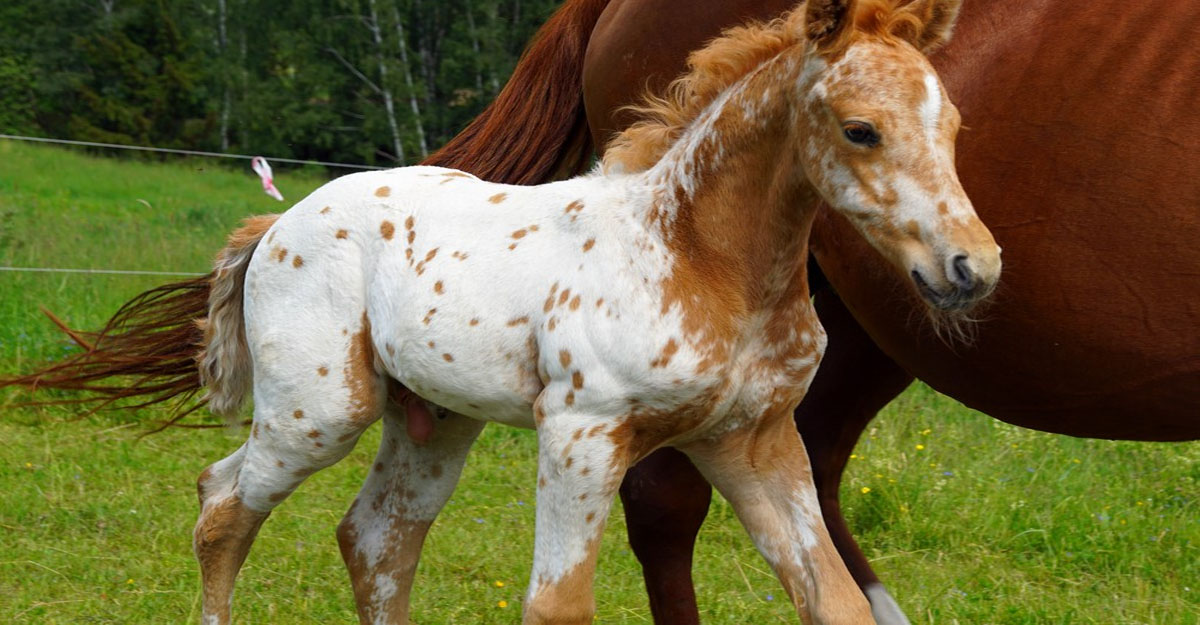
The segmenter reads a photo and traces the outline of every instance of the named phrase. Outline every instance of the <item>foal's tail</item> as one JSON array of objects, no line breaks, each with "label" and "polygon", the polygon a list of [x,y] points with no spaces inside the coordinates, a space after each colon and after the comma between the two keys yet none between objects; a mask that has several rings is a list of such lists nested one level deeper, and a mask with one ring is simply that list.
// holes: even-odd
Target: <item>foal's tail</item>
[{"label": "foal's tail", "polygon": [[212,412],[230,419],[235,416],[243,402],[252,378],[252,365],[246,341],[243,312],[243,296],[245,277],[250,260],[258,244],[279,216],[274,214],[247,218],[241,227],[230,235],[227,245],[218,255],[211,277],[207,303],[207,318],[196,319],[195,326],[203,332],[202,349],[194,358],[198,366],[199,382],[208,387],[204,399]]},{"label": "foal's tail", "polygon": [[[206,403],[214,412],[230,418],[237,413],[251,381],[251,365],[244,332],[242,292],[247,266],[257,244],[278,217],[277,214],[250,218],[230,236],[228,244],[219,254],[213,272],[203,277],[164,285],[143,292],[122,306],[99,332],[74,331],[47,311],[48,316],[82,349],[79,354],[29,374],[0,379],[0,386],[24,386],[33,389],[54,389],[90,392],[85,398],[35,402],[42,404],[65,403],[86,404],[98,410],[120,401],[122,407],[144,407],[176,399],[181,407],[166,425],[170,425]],[[190,402],[206,385],[208,391],[200,402]],[[133,405],[121,400],[134,400]]]},{"label": "foal's tail", "polygon": [[485,180],[510,184],[535,184],[580,173],[587,167],[593,146],[588,128],[582,92],[584,57],[592,31],[610,0],[567,0],[534,36],[505,86],[492,103],[460,133],[422,163],[465,170]]}]

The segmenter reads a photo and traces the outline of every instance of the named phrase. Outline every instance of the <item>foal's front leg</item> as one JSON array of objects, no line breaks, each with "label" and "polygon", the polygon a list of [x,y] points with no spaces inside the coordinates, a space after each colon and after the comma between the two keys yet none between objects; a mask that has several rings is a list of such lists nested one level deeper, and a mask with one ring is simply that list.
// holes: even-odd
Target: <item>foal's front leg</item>
[{"label": "foal's front leg", "polygon": [[557,414],[543,418],[538,425],[539,461],[534,561],[531,580],[525,603],[523,624],[586,625],[592,623],[594,617],[593,578],[600,541],[613,498],[626,469],[625,450],[619,449],[611,437],[612,422],[573,414]]},{"label": "foal's front leg", "polygon": [[684,449],[705,476],[731,504],[759,550],[772,566],[805,624],[852,625],[874,624],[869,604],[849,573],[838,553],[824,524],[807,455],[789,411],[778,411],[747,427],[723,434],[718,438],[689,444]]}]

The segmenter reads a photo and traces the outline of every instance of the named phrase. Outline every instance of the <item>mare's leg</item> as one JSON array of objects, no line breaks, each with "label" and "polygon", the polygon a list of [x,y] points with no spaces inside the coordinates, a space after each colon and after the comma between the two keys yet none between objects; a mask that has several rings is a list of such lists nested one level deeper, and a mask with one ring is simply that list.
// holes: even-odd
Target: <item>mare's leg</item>
[{"label": "mare's leg", "polygon": [[758,423],[724,434],[720,438],[687,444],[684,449],[702,472],[730,502],[761,553],[772,566],[805,624],[832,625],[859,625],[874,623],[869,604],[844,565],[823,523],[807,456],[790,414],[768,414]]},{"label": "mare's leg", "polygon": [[711,487],[683,453],[672,448],[663,448],[654,452],[630,469],[620,487],[631,547],[642,566],[651,612],[655,623],[678,625],[698,625],[699,616],[691,573],[695,539],[707,514],[711,498]]},{"label": "mare's leg", "polygon": [[836,547],[855,580],[868,597],[878,625],[908,625],[909,621],[875,574],[853,537],[840,510],[839,491],[842,476],[849,457],[863,431],[878,412],[910,384],[913,378],[882,352],[852,317],[835,293],[826,288],[816,295],[816,310],[828,337],[828,346],[813,382],[795,414],[796,424],[809,455],[824,520]]},{"label": "mare's leg", "polygon": [[371,368],[372,354],[351,350],[360,359],[342,369],[339,363],[312,360],[327,352],[312,348],[313,338],[323,336],[315,331],[304,340],[289,341],[283,336],[264,341],[261,354],[256,356],[254,386],[255,408],[250,438],[235,453],[204,470],[197,483],[202,511],[195,527],[193,546],[203,574],[203,625],[225,625],[231,622],[231,606],[234,581],[264,520],[306,477],[342,459],[353,447],[362,431],[378,418],[384,402],[382,377]]},{"label": "mare's leg", "polygon": [[438,422],[430,439],[424,444],[416,444],[406,432],[403,409],[393,405],[384,415],[383,436],[375,462],[358,496],[338,527],[338,542],[351,577],[360,623],[408,625],[411,587],[424,539],[433,521],[453,492],[470,448],[485,423],[452,413]]},{"label": "mare's leg", "polygon": [[626,450],[618,448],[608,422],[559,414],[541,419],[538,427],[539,461],[534,561],[530,584],[524,607],[523,624],[528,625],[589,625],[594,618],[593,578],[600,541],[613,498],[626,468]]}]

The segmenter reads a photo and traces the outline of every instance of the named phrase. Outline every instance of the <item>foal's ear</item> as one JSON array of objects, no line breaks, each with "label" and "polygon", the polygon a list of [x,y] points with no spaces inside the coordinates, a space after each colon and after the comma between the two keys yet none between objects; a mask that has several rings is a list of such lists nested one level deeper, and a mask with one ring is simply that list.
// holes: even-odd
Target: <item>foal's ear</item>
[{"label": "foal's ear", "polygon": [[816,46],[818,50],[827,50],[835,47],[840,41],[852,31],[857,0],[807,0],[805,10],[805,22],[804,26],[806,38]]},{"label": "foal's ear", "polygon": [[918,24],[897,33],[919,50],[927,54],[946,44],[950,39],[961,8],[962,0],[915,0],[905,6],[900,10],[915,17]]}]

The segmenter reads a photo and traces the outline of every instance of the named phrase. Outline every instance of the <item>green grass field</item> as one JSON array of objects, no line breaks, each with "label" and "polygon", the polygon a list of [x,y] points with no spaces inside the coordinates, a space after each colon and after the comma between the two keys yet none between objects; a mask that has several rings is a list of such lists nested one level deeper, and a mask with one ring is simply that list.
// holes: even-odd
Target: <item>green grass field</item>
[{"label": "green grass field", "polygon": [[[913,386],[875,422],[852,459],[843,492],[847,516],[876,569],[916,624],[1200,624],[1200,444],[1146,444],[1082,440],[1021,430],[987,418],[921,386]],[[202,469],[240,445],[244,431],[176,430],[138,440],[136,435],[165,412],[113,413],[77,420],[71,408],[32,409],[14,406],[24,395],[0,392],[0,623],[198,623],[199,582],[189,543],[197,508],[193,481]],[[204,272],[227,232],[244,216],[283,208],[260,192],[256,178],[195,159],[156,164],[87,157],[75,152],[0,142],[0,265]],[[517,623],[532,551],[536,437],[532,432],[489,426],[475,448],[458,491],[430,535],[413,594],[415,624]],[[265,525],[239,581],[234,614],[241,623],[355,623],[351,593],[333,533],[371,463],[379,433],[375,427],[346,461],[310,479]],[[37,310],[43,305],[77,327],[95,327],[131,295],[172,278],[0,272],[0,373],[11,373],[70,349]],[[699,540],[695,574],[705,623],[796,623],[784,594],[719,496]],[[627,547],[619,509],[607,529],[596,585],[599,623],[649,623],[638,565]],[[277,184],[292,201],[322,182],[317,175],[283,174]]]}]

